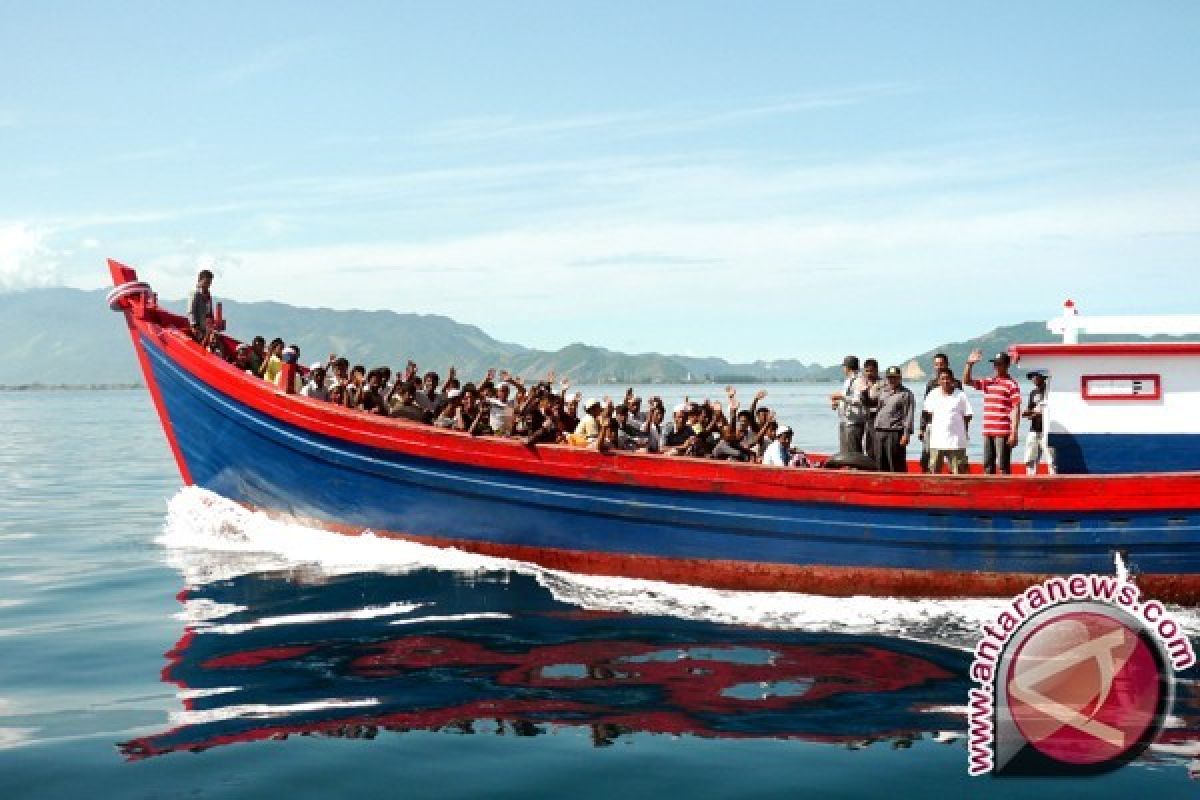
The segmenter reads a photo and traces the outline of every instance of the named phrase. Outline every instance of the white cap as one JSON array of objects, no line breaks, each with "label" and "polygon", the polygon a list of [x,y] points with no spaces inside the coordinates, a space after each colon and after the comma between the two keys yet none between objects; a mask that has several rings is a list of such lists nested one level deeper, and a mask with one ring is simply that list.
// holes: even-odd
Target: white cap
[{"label": "white cap", "polygon": [[446,393],[446,399],[452,399],[457,398],[462,392],[458,389],[449,389]]},{"label": "white cap", "polygon": [[689,409],[689,405],[686,403],[680,403],[673,408],[674,413],[686,413]]},{"label": "white cap", "polygon": [[597,406],[601,405],[601,403],[598,399],[593,397],[587,400],[584,406],[584,410],[590,410],[594,405]]},{"label": "white cap", "polygon": [[793,429],[787,425],[782,425],[777,428],[776,436],[781,436],[785,434],[785,433],[789,434],[793,433]]},{"label": "white cap", "polygon": [[320,368],[324,368],[325,363],[317,361],[319,362],[314,362],[310,365],[309,370],[315,370]]}]

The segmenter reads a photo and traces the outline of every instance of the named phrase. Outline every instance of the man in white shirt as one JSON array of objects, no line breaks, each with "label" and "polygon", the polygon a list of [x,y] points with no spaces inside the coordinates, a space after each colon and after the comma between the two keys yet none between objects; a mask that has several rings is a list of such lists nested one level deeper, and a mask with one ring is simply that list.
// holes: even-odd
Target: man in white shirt
[{"label": "man in white shirt", "polygon": [[762,464],[769,466],[790,466],[793,458],[791,447],[793,433],[790,426],[784,425],[778,428],[775,439],[767,448],[764,454]]},{"label": "man in white shirt", "polygon": [[963,391],[957,388],[953,373],[947,368],[938,373],[938,387],[927,395],[924,402],[924,411],[930,415],[929,433],[930,455],[930,471],[935,474],[940,472],[943,462],[948,462],[951,473],[964,474],[969,470],[966,452],[968,427],[973,414],[972,408]]},{"label": "man in white shirt", "polygon": [[320,362],[314,362],[310,367],[307,383],[305,382],[300,392],[303,396],[324,401],[328,401],[328,390],[325,385],[326,370],[325,365]]}]

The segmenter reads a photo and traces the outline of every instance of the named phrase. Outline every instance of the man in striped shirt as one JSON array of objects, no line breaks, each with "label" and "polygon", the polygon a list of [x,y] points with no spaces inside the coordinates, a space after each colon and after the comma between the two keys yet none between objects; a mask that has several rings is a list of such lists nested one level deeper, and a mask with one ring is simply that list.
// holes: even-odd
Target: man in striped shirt
[{"label": "man in striped shirt", "polygon": [[1009,374],[1010,356],[1003,351],[990,359],[994,369],[993,377],[972,379],[972,367],[982,359],[982,352],[976,348],[968,357],[962,383],[984,393],[984,420],[983,424],[984,470],[985,474],[996,474],[999,461],[999,470],[1003,475],[1011,472],[1011,453],[1016,444],[1021,410],[1021,394],[1019,385]]}]

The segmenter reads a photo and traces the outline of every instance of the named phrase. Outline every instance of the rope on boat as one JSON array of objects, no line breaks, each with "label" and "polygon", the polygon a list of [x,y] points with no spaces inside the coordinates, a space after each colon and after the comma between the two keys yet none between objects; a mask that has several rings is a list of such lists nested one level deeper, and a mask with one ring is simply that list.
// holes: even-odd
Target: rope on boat
[{"label": "rope on boat", "polygon": [[107,302],[112,311],[123,311],[127,306],[126,299],[138,296],[148,296],[152,293],[149,284],[143,281],[132,281],[118,285],[107,294]]}]

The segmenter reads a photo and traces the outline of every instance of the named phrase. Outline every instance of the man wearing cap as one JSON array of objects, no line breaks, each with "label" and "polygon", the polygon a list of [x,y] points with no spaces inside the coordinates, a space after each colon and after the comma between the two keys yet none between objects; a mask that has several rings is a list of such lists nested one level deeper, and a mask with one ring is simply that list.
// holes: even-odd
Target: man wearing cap
[{"label": "man wearing cap", "polygon": [[764,454],[762,463],[767,466],[778,466],[785,467],[791,464],[793,456],[791,447],[793,432],[789,426],[783,425],[778,428],[774,441],[767,448]]},{"label": "man wearing cap", "polygon": [[891,472],[907,472],[906,450],[912,435],[915,417],[915,400],[912,392],[903,385],[901,369],[891,365],[886,371],[886,382],[879,392],[873,433],[874,439],[874,456],[881,470]]},{"label": "man wearing cap", "polygon": [[851,354],[842,361],[845,378],[841,392],[832,393],[830,397],[832,408],[839,414],[839,449],[841,453],[863,453],[862,443],[867,419],[867,411],[863,402],[863,394],[867,387],[859,375],[859,358]]},{"label": "man wearing cap", "polygon": [[997,353],[991,360],[995,372],[990,378],[972,379],[972,367],[983,358],[982,352],[976,349],[968,356],[962,382],[984,393],[984,412],[983,433],[985,474],[996,474],[998,461],[1001,474],[1008,474],[1011,470],[1011,453],[1017,442],[1017,434],[1021,412],[1021,394],[1019,384],[1007,373],[1011,359],[1006,352]]},{"label": "man wearing cap", "polygon": [[1043,429],[1043,414],[1047,391],[1047,373],[1041,369],[1027,373],[1027,377],[1034,382],[1034,387],[1029,394],[1027,407],[1022,416],[1030,420],[1030,430],[1028,434],[1025,455],[1026,475],[1035,475],[1038,463],[1044,459],[1047,463],[1050,474],[1055,472],[1054,455],[1053,450],[1046,446]]}]

